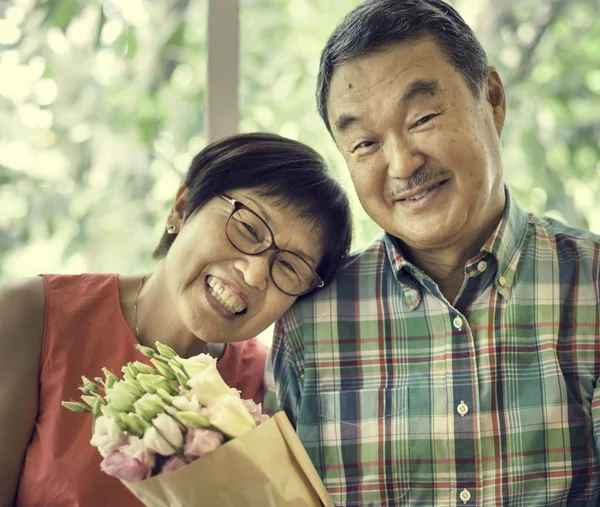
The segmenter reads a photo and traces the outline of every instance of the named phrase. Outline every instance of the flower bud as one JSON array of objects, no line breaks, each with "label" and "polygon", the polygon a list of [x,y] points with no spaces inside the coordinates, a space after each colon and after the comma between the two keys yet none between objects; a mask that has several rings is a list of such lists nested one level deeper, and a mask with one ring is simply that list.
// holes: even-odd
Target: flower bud
[{"label": "flower bud", "polygon": [[[156,370],[151,366],[147,364],[143,363],[139,361],[135,361],[130,364],[135,368],[135,370],[139,373],[152,374],[156,374]],[[152,359],[151,362],[153,361]]]},{"label": "flower bud", "polygon": [[99,395],[96,399],[92,408],[92,413],[94,417],[94,421],[101,413],[101,409],[104,404],[104,401]]},{"label": "flower bud", "polygon": [[160,355],[167,359],[171,359],[176,356],[177,356],[176,352],[170,347],[157,341],[155,344],[156,348]]},{"label": "flower bud", "polygon": [[158,394],[163,401],[170,404],[173,398],[172,395],[168,393],[165,389],[161,388],[156,389],[156,394]]},{"label": "flower bud", "polygon": [[89,407],[93,407],[95,403],[96,399],[96,397],[94,396],[86,395],[82,395],[81,398]]},{"label": "flower bud", "polygon": [[188,381],[190,377],[181,366],[174,361],[170,361],[169,366],[182,386],[186,386]]},{"label": "flower bud", "polygon": [[84,404],[79,402],[73,402],[63,401],[62,400],[61,405],[71,411],[76,412],[82,413],[91,412],[91,408]]},{"label": "flower bud", "polygon": [[156,353],[155,352],[152,348],[141,345],[137,344],[139,345],[136,345],[136,348],[140,353],[149,358],[151,358],[155,357]]},{"label": "flower bud", "polygon": [[209,419],[201,415],[197,412],[189,411],[179,411],[176,416],[179,421],[183,424],[188,427],[207,428],[211,426]]},{"label": "flower bud", "polygon": [[142,419],[138,414],[134,413],[127,413],[121,412],[119,416],[121,420],[126,426],[128,432],[136,436],[141,437],[149,426],[147,422]]},{"label": "flower bud", "polygon": [[242,435],[256,427],[253,417],[249,413],[242,400],[234,395],[230,394],[219,397],[213,405],[208,408],[210,424],[228,436],[232,438],[238,437]]},{"label": "flower bud", "polygon": [[177,378],[174,372],[168,365],[161,361],[153,357],[150,361],[155,367],[161,375],[171,380],[176,380]]},{"label": "flower bud", "polygon": [[121,411],[129,411],[133,410],[133,403],[145,393],[141,390],[137,385],[130,381],[126,380],[122,380],[114,384],[111,388],[106,390],[106,397],[115,409]]},{"label": "flower bud", "polygon": [[91,394],[95,393],[99,390],[99,386],[93,382],[88,378],[84,376],[81,377],[82,381],[82,385],[77,388],[82,391],[85,394]]},{"label": "flower bud", "polygon": [[146,392],[152,393],[156,393],[159,388],[161,388],[171,394],[177,394],[178,390],[174,383],[170,380],[160,375],[152,374],[138,374],[137,380],[142,387]]},{"label": "flower bud", "polygon": [[162,399],[156,394],[146,394],[134,403],[135,412],[148,422],[150,422],[159,414],[164,412],[165,405]]},{"label": "flower bud", "polygon": [[110,389],[112,386],[118,382],[118,378],[109,370],[103,366],[102,370],[105,376],[104,386],[105,384],[105,390]]},{"label": "flower bud", "polygon": [[134,381],[139,373],[136,369],[132,364],[133,363],[128,363],[121,368],[121,372],[123,373],[123,378],[129,382]]}]

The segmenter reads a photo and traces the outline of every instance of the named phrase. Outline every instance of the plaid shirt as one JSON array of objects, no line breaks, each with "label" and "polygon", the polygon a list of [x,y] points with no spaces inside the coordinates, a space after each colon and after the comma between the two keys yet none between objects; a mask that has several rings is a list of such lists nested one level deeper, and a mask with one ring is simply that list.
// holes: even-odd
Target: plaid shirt
[{"label": "plaid shirt", "polygon": [[445,300],[434,281],[404,258],[395,239],[385,236],[352,258],[331,286],[294,305],[277,325],[267,377],[273,373],[279,406],[287,412],[336,505],[347,506],[595,506],[600,504],[600,237],[521,210],[507,192],[508,199],[504,218],[480,252],[466,264],[463,285],[454,305]]}]

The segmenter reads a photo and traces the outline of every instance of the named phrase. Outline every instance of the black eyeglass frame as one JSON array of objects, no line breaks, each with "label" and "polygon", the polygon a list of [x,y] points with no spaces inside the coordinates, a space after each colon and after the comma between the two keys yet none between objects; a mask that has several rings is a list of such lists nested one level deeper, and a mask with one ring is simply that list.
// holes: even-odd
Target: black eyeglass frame
[{"label": "black eyeglass frame", "polygon": [[[303,257],[296,253],[289,250],[279,248],[275,241],[274,235],[271,229],[264,219],[253,210],[239,200],[235,199],[224,193],[215,195],[228,202],[232,207],[230,213],[225,225],[225,233],[228,240],[235,249],[247,255],[260,255],[271,250],[275,251],[275,254],[270,261],[269,268],[270,277],[274,285],[282,292],[287,295],[294,297],[298,297],[306,294],[317,288],[324,287],[324,282],[308,262]],[[257,252],[247,252],[238,247],[230,238],[228,232],[228,225],[234,213],[241,209],[246,210],[254,215],[259,220],[263,223],[270,235],[271,239],[269,246],[262,250]],[[273,276],[272,270],[275,260],[282,253],[288,253],[292,254],[302,261],[309,268],[313,275],[314,281],[310,288],[300,293],[296,294],[290,293],[284,290],[278,285]]]}]

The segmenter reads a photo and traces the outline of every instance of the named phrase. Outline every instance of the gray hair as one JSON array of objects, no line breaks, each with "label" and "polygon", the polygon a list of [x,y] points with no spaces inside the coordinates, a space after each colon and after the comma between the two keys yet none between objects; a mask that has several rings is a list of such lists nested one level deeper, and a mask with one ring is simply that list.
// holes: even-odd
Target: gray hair
[{"label": "gray hair", "polygon": [[479,96],[488,71],[488,60],[485,52],[472,30],[455,9],[441,0],[365,0],[344,17],[330,36],[321,55],[316,94],[318,111],[331,134],[331,126],[328,119],[327,104],[331,81],[335,68],[356,57],[371,53],[387,45],[398,42],[409,42],[431,35],[450,62],[463,76],[475,96]]}]

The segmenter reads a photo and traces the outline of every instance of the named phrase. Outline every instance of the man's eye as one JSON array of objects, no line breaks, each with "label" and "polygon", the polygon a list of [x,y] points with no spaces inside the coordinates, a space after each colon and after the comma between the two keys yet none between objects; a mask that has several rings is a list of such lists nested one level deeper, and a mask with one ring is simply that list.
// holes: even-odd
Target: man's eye
[{"label": "man's eye", "polygon": [[373,141],[362,141],[353,147],[352,152],[354,152],[358,150],[363,148],[367,148],[371,146],[376,143]]},{"label": "man's eye", "polygon": [[413,126],[414,127],[418,127],[425,124],[435,117],[439,115],[437,113],[435,114],[430,114],[423,117],[416,122]]}]

